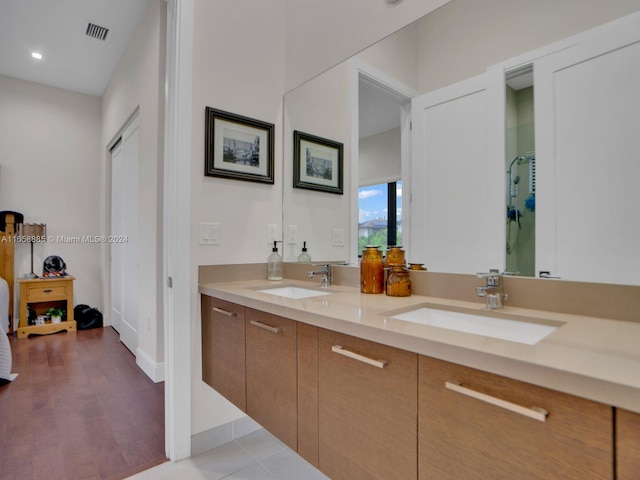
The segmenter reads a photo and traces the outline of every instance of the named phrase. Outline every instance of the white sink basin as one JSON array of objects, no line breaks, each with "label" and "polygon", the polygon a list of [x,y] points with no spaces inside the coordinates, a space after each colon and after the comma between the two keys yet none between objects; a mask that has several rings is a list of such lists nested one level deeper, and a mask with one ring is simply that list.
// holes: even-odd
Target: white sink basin
[{"label": "white sink basin", "polygon": [[414,310],[392,315],[391,318],[462,332],[521,343],[529,345],[534,345],[558,328],[557,326],[524,321],[498,318],[423,307]]},{"label": "white sink basin", "polygon": [[276,287],[263,289],[259,289],[256,291],[286,298],[297,299],[301,299],[319,296],[327,295],[332,292],[309,289],[295,286],[284,286],[282,287]]}]

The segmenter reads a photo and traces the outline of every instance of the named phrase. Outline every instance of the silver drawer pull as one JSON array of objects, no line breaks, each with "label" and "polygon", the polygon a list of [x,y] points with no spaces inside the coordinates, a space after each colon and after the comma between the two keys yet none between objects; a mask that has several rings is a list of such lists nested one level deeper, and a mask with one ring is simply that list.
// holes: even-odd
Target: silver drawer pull
[{"label": "silver drawer pull", "polygon": [[236,315],[236,313],[235,312],[231,312],[217,307],[213,307],[213,311],[231,317],[235,317]]},{"label": "silver drawer pull", "polygon": [[359,361],[379,368],[383,368],[389,363],[385,360],[376,360],[356,353],[345,349],[339,345],[332,346],[332,351],[339,354]]},{"label": "silver drawer pull", "polygon": [[445,387],[450,390],[460,393],[479,400],[531,418],[543,422],[545,422],[549,412],[539,407],[533,407],[527,408],[480,392],[464,387],[458,382],[445,382]]},{"label": "silver drawer pull", "polygon": [[250,320],[250,324],[254,326],[265,330],[275,334],[278,334],[282,332],[282,328],[280,327],[274,327],[254,320]]},{"label": "silver drawer pull", "polygon": [[43,293],[50,293],[54,290],[50,289],[45,289],[44,288]]}]

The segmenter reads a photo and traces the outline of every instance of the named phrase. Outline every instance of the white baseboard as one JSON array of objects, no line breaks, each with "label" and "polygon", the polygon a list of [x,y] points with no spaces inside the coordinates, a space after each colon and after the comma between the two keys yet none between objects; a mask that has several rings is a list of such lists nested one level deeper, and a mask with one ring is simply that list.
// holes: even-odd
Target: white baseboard
[{"label": "white baseboard", "polygon": [[241,418],[197,434],[191,437],[191,456],[193,456],[213,448],[241,437],[262,428],[259,424],[249,417],[247,416]]},{"label": "white baseboard", "polygon": [[152,360],[145,352],[138,347],[136,350],[136,363],[153,382],[156,383],[164,381],[165,372],[165,368],[164,363],[157,363]]}]

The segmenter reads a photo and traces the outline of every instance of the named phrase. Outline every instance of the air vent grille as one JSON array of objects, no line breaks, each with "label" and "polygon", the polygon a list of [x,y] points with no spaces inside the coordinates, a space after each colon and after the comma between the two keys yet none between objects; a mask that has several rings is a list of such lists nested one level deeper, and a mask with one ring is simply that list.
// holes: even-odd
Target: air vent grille
[{"label": "air vent grille", "polygon": [[105,41],[107,40],[110,31],[108,28],[94,24],[94,23],[89,22],[86,27],[85,34],[90,37],[98,40]]}]

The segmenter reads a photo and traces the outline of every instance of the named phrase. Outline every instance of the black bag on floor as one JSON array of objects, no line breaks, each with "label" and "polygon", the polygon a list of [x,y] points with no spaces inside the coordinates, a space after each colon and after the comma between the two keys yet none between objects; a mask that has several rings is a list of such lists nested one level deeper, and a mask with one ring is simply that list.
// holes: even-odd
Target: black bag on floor
[{"label": "black bag on floor", "polygon": [[74,318],[77,324],[77,330],[83,330],[95,328],[101,328],[103,325],[103,314],[97,309],[84,304],[80,304],[74,307]]}]

